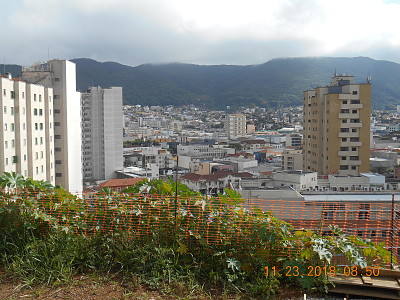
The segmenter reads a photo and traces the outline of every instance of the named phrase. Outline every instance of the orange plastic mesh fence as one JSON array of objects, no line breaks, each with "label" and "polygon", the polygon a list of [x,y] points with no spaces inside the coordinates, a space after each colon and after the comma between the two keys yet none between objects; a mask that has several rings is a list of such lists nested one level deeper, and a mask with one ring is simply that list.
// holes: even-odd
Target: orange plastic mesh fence
[{"label": "orange plastic mesh fence", "polygon": [[[275,223],[269,222],[272,216],[291,224],[294,230],[308,229],[323,235],[332,235],[330,225],[337,225],[347,234],[378,242],[384,242],[386,247],[392,250],[395,256],[400,254],[399,224],[400,212],[397,197],[392,208],[392,202],[330,202],[318,201],[310,202],[300,201],[245,199],[239,206],[233,205],[236,199],[193,197],[178,197],[170,196],[113,194],[107,195],[91,195],[84,200],[71,196],[60,197],[50,192],[44,192],[21,191],[13,194],[4,192],[0,194],[3,204],[16,208],[23,214],[30,211],[33,216],[32,223],[39,220],[44,224],[51,222],[66,232],[81,233],[89,236],[101,233],[105,234],[115,232],[122,233],[138,242],[150,241],[164,243],[171,241],[177,238],[186,247],[194,251],[200,249],[199,244],[208,245],[213,247],[232,246],[240,253],[252,249],[264,255],[280,256],[283,245],[274,242],[277,237],[273,235]],[[285,253],[295,253],[302,249],[291,248],[285,249]],[[262,215],[261,211],[271,213]],[[264,229],[260,229],[262,224]],[[264,249],[259,245],[264,245]]]}]

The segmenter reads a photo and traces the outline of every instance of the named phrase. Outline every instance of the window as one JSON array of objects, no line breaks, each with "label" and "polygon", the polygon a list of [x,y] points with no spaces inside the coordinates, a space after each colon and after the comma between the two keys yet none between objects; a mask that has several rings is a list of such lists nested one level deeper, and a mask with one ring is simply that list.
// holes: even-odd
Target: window
[{"label": "window", "polygon": [[55,114],[59,114],[61,112],[60,109],[54,109],[54,112]]},{"label": "window", "polygon": [[40,143],[42,146],[43,142],[43,137],[40,137]]},{"label": "window", "polygon": [[35,123],[35,130],[38,130],[38,123]]},{"label": "window", "polygon": [[356,128],[352,128],[351,132],[354,133],[358,132],[357,131],[357,129]]},{"label": "window", "polygon": [[36,167],[36,174],[39,174],[39,169],[40,168]]},{"label": "window", "polygon": [[342,123],[347,123],[347,119],[342,119]]},{"label": "window", "polygon": [[351,137],[350,140],[350,142],[359,142],[359,137]]},{"label": "window", "polygon": [[344,156],[340,158],[342,159],[340,160],[344,160],[348,159]]},{"label": "window", "polygon": [[356,170],[358,168],[355,166],[351,166],[352,171],[353,170]]},{"label": "window", "polygon": [[55,152],[61,152],[61,148],[57,147],[55,148]]},{"label": "window", "polygon": [[357,149],[356,147],[355,147],[353,147],[351,148],[353,152],[358,150]]},{"label": "window", "polygon": [[7,106],[4,106],[4,110],[3,108],[4,114],[7,114]]},{"label": "window", "polygon": [[8,165],[8,158],[5,158],[5,165]]},{"label": "window", "polygon": [[348,170],[348,165],[340,165],[340,170]]},{"label": "window", "polygon": [[5,146],[5,149],[9,148],[8,147],[8,141],[6,141],[4,142]]},{"label": "window", "polygon": [[11,147],[14,148],[15,148],[15,140],[13,140],[15,139],[11,140]]},{"label": "window", "polygon": [[342,109],[341,108],[340,113],[344,113],[342,114],[346,113],[349,113],[349,109]]},{"label": "window", "polygon": [[22,93],[22,97],[24,100],[25,96],[25,93],[23,91]]},{"label": "window", "polygon": [[34,101],[37,101],[36,96],[36,94],[34,94]]},{"label": "window", "polygon": [[359,93],[356,91],[352,91],[352,95],[357,95]]},{"label": "window", "polygon": [[342,138],[342,142],[347,142],[347,138]]},{"label": "window", "polygon": [[10,114],[13,115],[14,115],[14,107],[10,107]]},{"label": "window", "polygon": [[38,145],[38,140],[39,139],[35,138],[35,145]]},{"label": "window", "polygon": [[38,115],[38,111],[35,107],[34,111],[34,115],[37,116]]},{"label": "window", "polygon": [[16,124],[12,123],[10,125],[10,130],[13,132],[15,129],[15,125]]},{"label": "window", "polygon": [[342,128],[341,127],[340,132],[349,132],[349,128]]},{"label": "window", "polygon": [[343,104],[347,104],[347,100],[345,100],[341,103]]},{"label": "window", "polygon": [[6,96],[6,89],[3,89],[3,95]]},{"label": "window", "polygon": [[357,114],[358,111],[356,110],[352,110],[352,114]]},{"label": "window", "polygon": [[39,109],[39,116],[42,116],[43,114],[43,109]]},{"label": "window", "polygon": [[350,149],[347,147],[340,147],[340,151],[347,151]]},{"label": "window", "polygon": [[359,160],[359,156],[350,156],[350,160],[355,161]]},{"label": "window", "polygon": [[13,91],[10,92],[11,98],[11,99],[15,99],[15,92]]},{"label": "window", "polygon": [[59,122],[54,122],[54,126],[61,126],[61,123]]},{"label": "window", "polygon": [[61,139],[61,135],[55,135],[54,138],[57,139]]},{"label": "window", "polygon": [[62,177],[62,173],[56,173],[56,177]]},{"label": "window", "polygon": [[42,102],[42,95],[39,95],[39,102]]},{"label": "window", "polygon": [[16,156],[12,156],[12,163],[15,163],[13,164],[18,163],[18,157]]},{"label": "window", "polygon": [[58,164],[62,164],[62,161],[60,160],[56,160],[55,163]]},{"label": "window", "polygon": [[39,124],[40,130],[43,130],[43,123],[41,123]]}]

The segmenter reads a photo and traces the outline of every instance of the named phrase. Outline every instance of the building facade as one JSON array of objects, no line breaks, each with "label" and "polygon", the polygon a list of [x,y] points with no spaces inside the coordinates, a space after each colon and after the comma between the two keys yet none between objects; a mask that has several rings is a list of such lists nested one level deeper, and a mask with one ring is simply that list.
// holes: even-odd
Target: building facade
[{"label": "building facade", "polygon": [[332,174],[347,175],[357,175],[362,172],[369,172],[370,167],[369,158],[370,134],[370,115],[371,87],[370,83],[360,84],[355,84],[353,76],[333,76],[330,86],[322,87],[304,92],[304,112],[303,159],[304,171],[315,171],[322,175]]},{"label": "building facade", "polygon": [[55,184],[64,188],[71,192],[81,194],[83,189],[82,172],[82,155],[80,150],[82,145],[81,134],[81,122],[80,93],[76,91],[76,67],[74,63],[66,60],[56,60],[51,60],[46,63],[34,65],[30,67],[23,67],[22,72],[22,79],[28,82],[41,85],[47,88],[53,88],[53,108],[52,117],[54,121],[54,145],[55,167]]},{"label": "building facade", "polygon": [[81,95],[82,117],[82,145],[83,171],[84,181],[89,181],[108,180],[116,177],[115,170],[122,170],[123,166],[123,129],[122,87],[113,87],[106,89],[99,87],[92,87]]},{"label": "building facade", "polygon": [[33,179],[47,181],[54,185],[55,181],[54,150],[54,126],[52,118],[53,110],[53,89],[44,86],[27,83],[19,79],[13,79],[10,75],[0,77],[0,105],[1,109],[0,118],[0,173],[7,172],[14,172]]},{"label": "building facade", "polygon": [[245,136],[246,134],[246,116],[243,114],[228,114],[226,118],[225,129],[226,127],[226,133],[229,139],[233,139],[239,137]]}]

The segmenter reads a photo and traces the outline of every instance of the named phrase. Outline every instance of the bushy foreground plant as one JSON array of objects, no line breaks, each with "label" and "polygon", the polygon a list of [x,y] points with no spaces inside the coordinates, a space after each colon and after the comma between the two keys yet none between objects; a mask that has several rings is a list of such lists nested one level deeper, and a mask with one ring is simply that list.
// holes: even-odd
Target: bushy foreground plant
[{"label": "bushy foreground plant", "polygon": [[[329,266],[334,255],[341,253],[354,265],[364,266],[368,262],[364,257],[377,257],[382,261],[388,260],[388,252],[381,246],[344,235],[339,228],[331,228],[334,236],[324,237],[310,231],[295,231],[291,225],[276,218],[269,213],[254,208],[250,211],[242,208],[240,195],[230,190],[218,198],[205,198],[178,182],[157,180],[145,182],[119,193],[105,189],[97,198],[84,201],[60,189],[49,189],[43,184],[32,184],[30,189],[8,189],[2,192],[0,199],[0,254],[4,267],[11,273],[24,280],[26,284],[55,282],[68,280],[74,274],[81,272],[120,272],[126,276],[146,285],[172,293],[171,287],[180,286],[185,282],[196,288],[214,286],[255,296],[267,297],[275,293],[282,278],[265,275],[265,267],[272,266],[283,268],[292,264],[301,267],[310,265]],[[305,288],[316,286],[326,287],[326,277],[307,278],[299,276],[296,283]],[[175,192],[177,188],[181,195],[176,197]]]}]

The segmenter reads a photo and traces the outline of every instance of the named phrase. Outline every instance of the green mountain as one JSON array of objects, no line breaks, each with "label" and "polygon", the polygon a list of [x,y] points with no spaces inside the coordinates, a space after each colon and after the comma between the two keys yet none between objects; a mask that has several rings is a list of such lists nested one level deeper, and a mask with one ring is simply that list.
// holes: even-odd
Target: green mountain
[{"label": "green mountain", "polygon": [[[311,58],[283,58],[271,60],[263,64],[243,66],[231,65],[212,65],[208,66],[200,65],[175,63],[167,64],[148,64],[132,67],[113,62],[98,62],[94,60],[82,58],[72,60],[77,65],[77,88],[85,91],[88,87],[99,85],[103,87],[123,86],[124,104],[161,105],[180,105],[191,104],[211,108],[225,108],[228,104],[232,107],[246,105],[250,106],[254,105],[269,108],[302,104],[302,91],[329,84],[331,76],[335,73],[354,75],[357,83],[366,82],[368,76],[372,76],[372,99],[373,107],[377,109],[395,109],[396,105],[400,104],[400,64],[363,57],[349,58],[329,58],[313,57]],[[10,71],[11,67],[7,66],[7,71],[18,74],[14,69]]]}]

